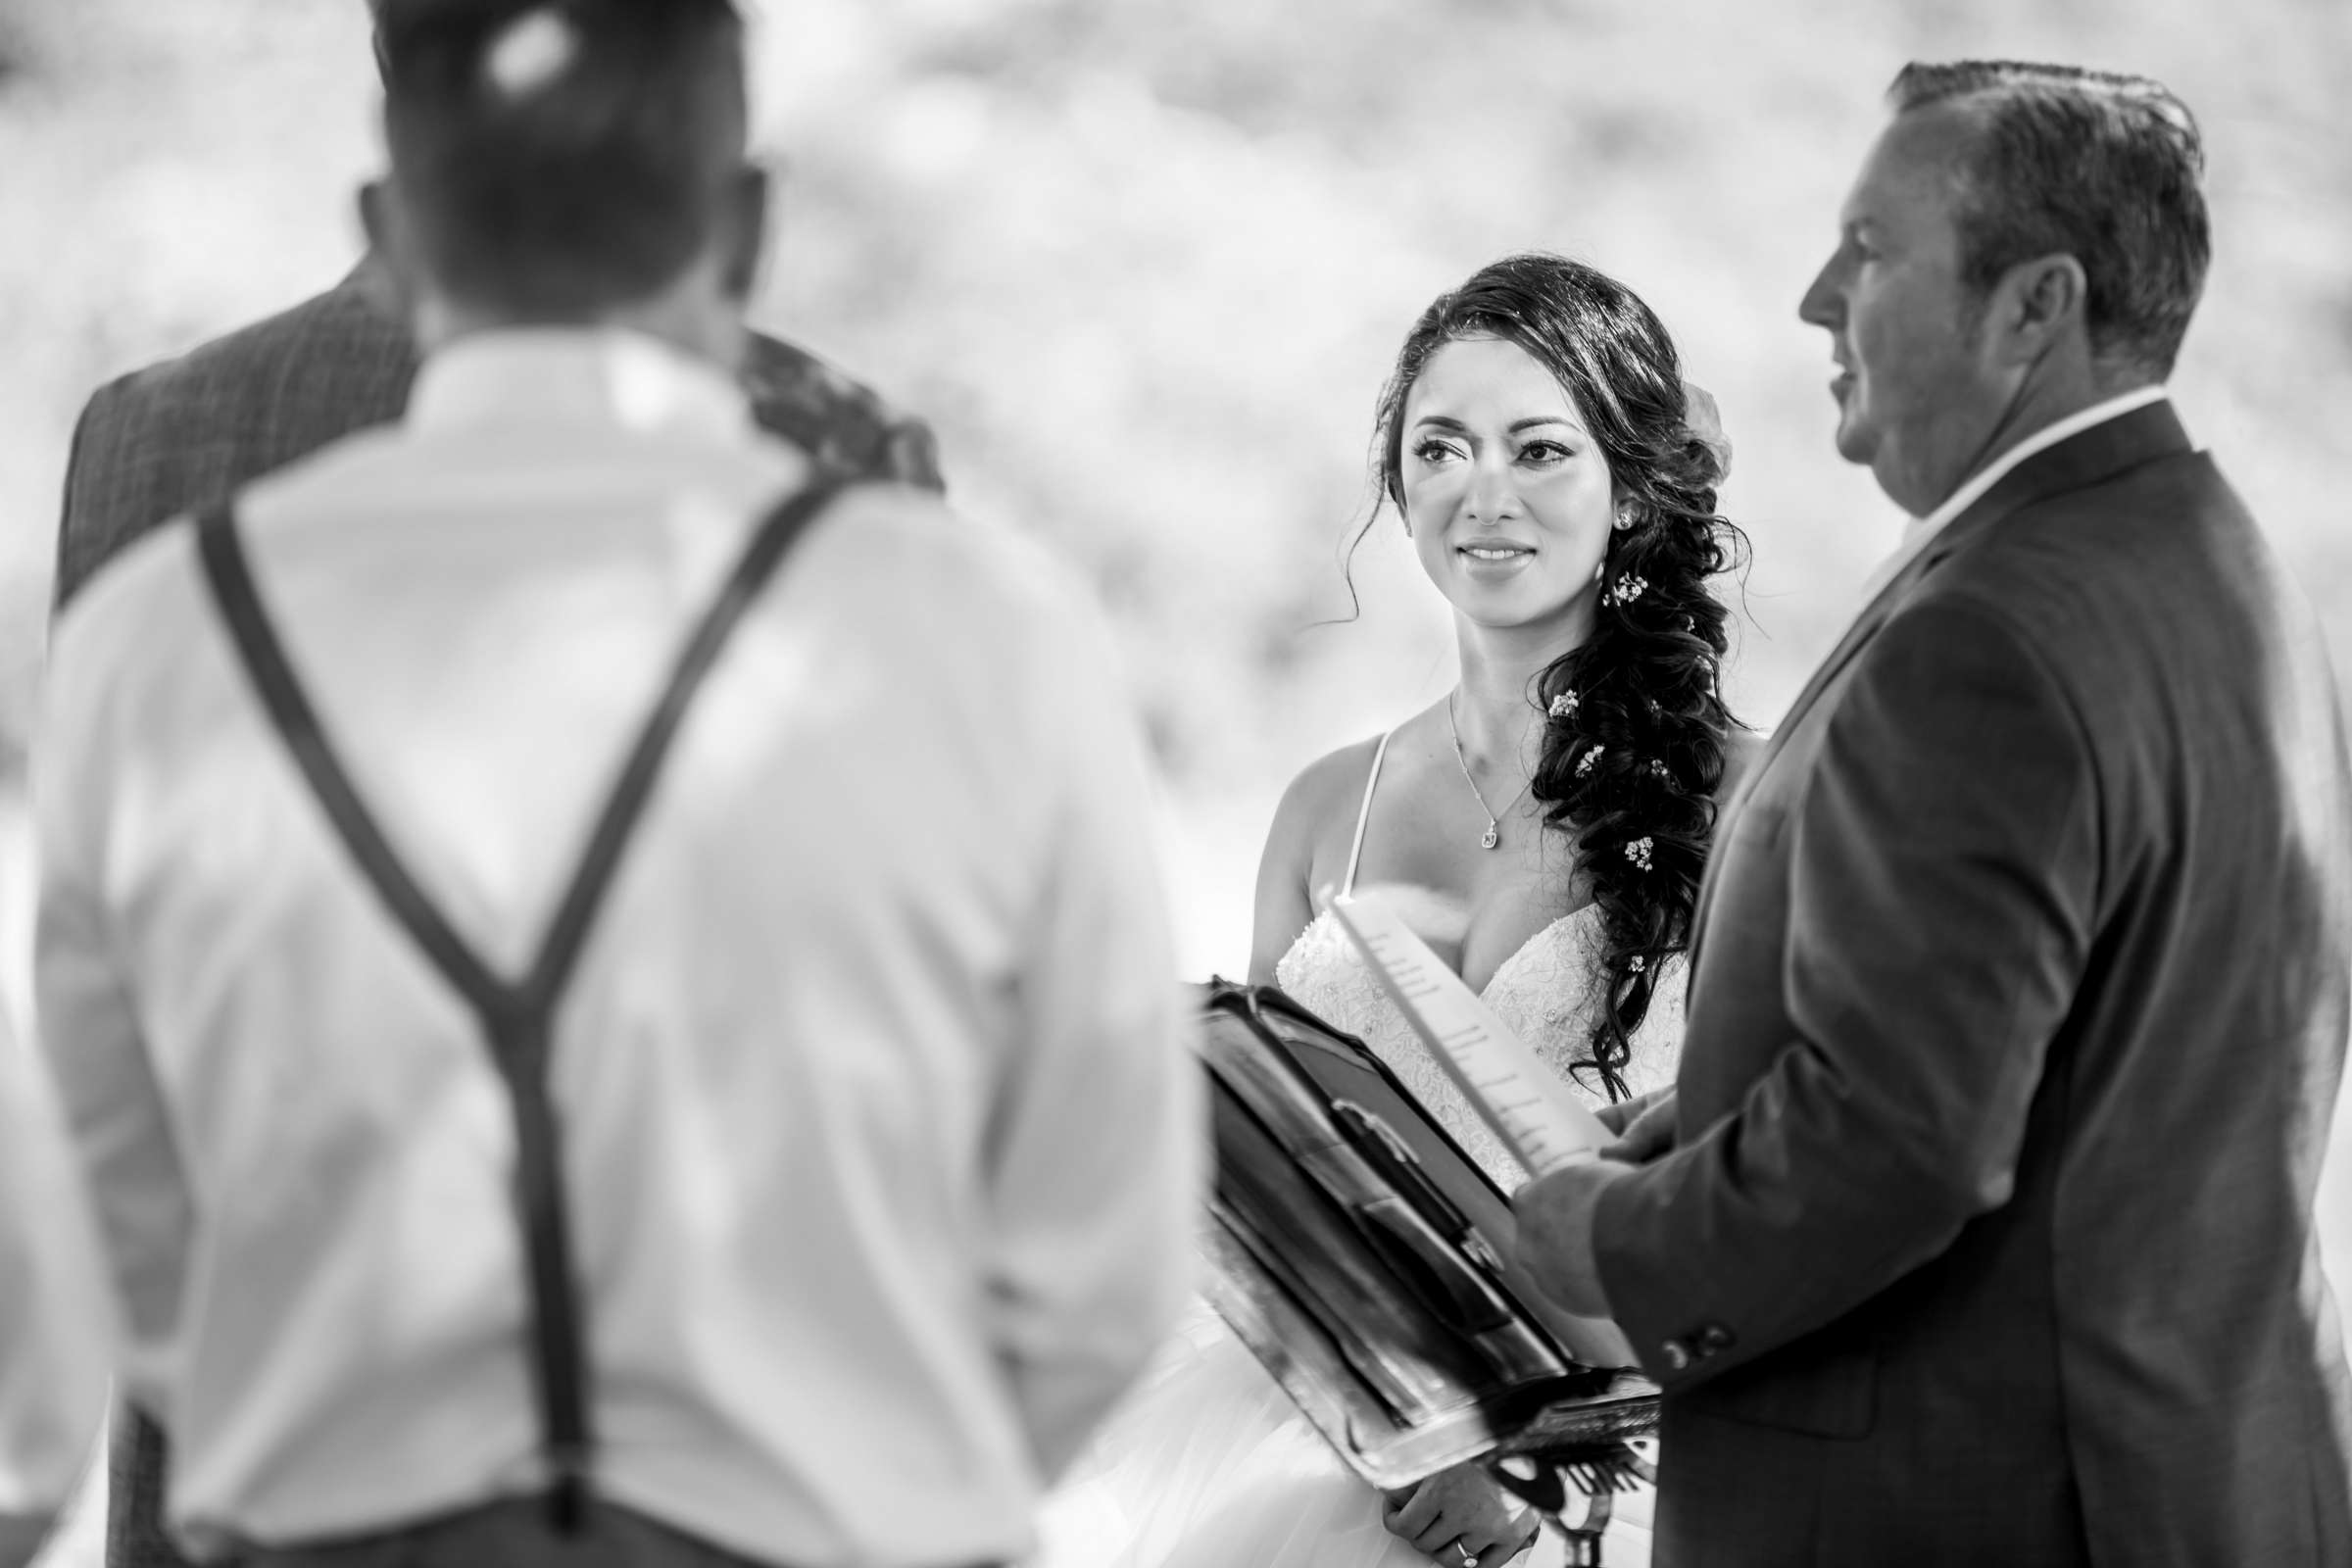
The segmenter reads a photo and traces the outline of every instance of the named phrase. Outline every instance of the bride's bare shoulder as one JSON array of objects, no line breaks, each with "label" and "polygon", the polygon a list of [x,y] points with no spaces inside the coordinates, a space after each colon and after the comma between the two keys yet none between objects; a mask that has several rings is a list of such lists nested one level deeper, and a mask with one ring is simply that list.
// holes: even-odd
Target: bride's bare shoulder
[{"label": "bride's bare shoulder", "polygon": [[1296,776],[1285,793],[1285,806],[1297,802],[1318,812],[1344,801],[1351,807],[1361,794],[1383,738],[1375,735],[1340,748],[1310,763]]},{"label": "bride's bare shoulder", "polygon": [[1294,777],[1284,793],[1269,827],[1267,858],[1290,862],[1302,869],[1312,859],[1319,841],[1336,836],[1343,840],[1352,831],[1354,819],[1382,737],[1373,736],[1338,749],[1314,760]]},{"label": "bride's bare shoulder", "polygon": [[1262,853],[1255,895],[1251,978],[1263,984],[1273,981],[1281,956],[1314,916],[1313,889],[1344,874],[1344,862],[1357,808],[1379,742],[1377,737],[1341,748],[1310,764],[1292,780],[1274,813]]}]

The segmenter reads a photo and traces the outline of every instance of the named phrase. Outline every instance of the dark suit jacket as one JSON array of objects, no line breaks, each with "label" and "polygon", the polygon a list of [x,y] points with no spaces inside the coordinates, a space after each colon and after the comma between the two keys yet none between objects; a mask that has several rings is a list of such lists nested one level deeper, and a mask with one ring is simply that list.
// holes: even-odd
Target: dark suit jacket
[{"label": "dark suit jacket", "polygon": [[[122,548],[165,521],[224,499],[244,484],[357,430],[396,420],[404,411],[418,360],[406,326],[381,304],[369,264],[365,263],[335,288],[281,314],[101,388],[86,406],[74,435],[59,546],[55,598],[61,606]],[[754,334],[742,375],[760,425],[808,452],[820,473],[847,478],[887,479],[940,490],[934,441],[927,425],[894,415],[879,398],[798,347]],[[120,1427],[113,1459],[108,1556],[110,1568],[177,1568],[183,1562],[160,1526],[166,1451],[159,1429],[134,1411]]]},{"label": "dark suit jacket", "polygon": [[1676,1152],[1612,1187],[1595,1215],[1599,1274],[1615,1314],[1666,1390],[1657,1562],[1664,1566],[2231,1565],[2289,1568],[2352,1564],[2352,1394],[2313,1234],[2313,1197],[2345,1050],[2352,952],[2352,795],[2336,693],[2315,622],[2222,476],[2160,403],[2084,431],[2025,462],[1933,541],[1851,629],[1779,729],[1720,833],[1695,943]]}]

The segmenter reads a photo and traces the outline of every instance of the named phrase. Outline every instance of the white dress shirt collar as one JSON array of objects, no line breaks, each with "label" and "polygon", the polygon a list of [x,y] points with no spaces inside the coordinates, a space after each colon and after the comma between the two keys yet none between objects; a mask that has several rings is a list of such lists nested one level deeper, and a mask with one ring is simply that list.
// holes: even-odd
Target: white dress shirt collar
[{"label": "white dress shirt collar", "polygon": [[673,433],[737,440],[753,427],[749,400],[723,368],[650,334],[612,327],[532,327],[482,331],[455,339],[429,356],[418,373],[406,420],[412,429],[433,431],[489,425],[573,426],[604,423],[642,433]]}]

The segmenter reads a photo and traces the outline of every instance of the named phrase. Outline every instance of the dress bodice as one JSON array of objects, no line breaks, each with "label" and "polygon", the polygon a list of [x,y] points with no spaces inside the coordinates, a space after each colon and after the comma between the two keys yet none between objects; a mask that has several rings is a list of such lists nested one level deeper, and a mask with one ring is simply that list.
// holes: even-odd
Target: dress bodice
[{"label": "dress bodice", "polygon": [[[1336,1028],[1360,1037],[1493,1178],[1508,1192],[1526,1180],[1526,1172],[1479,1117],[1387,994],[1332,915],[1323,912],[1307,925],[1277,964],[1276,979],[1282,990]],[[1597,906],[1587,905],[1538,931],[1496,969],[1481,996],[1487,1006],[1539,1057],[1591,1103],[1607,1099],[1592,1071],[1573,1072],[1570,1064],[1587,1056],[1603,999],[1603,920]],[[1631,1040],[1631,1058],[1622,1075],[1635,1096],[1669,1086],[1675,1081],[1684,1021],[1685,965],[1678,956],[1662,970],[1647,1016]]]},{"label": "dress bodice", "polygon": [[[1105,1424],[1043,1513],[1046,1546],[1025,1568],[1426,1568],[1432,1558],[1390,1530],[1383,1496],[1348,1471],[1284,1390],[1203,1303],[1190,1325]],[[1333,916],[1324,912],[1305,925],[1277,963],[1275,980],[1288,995],[1333,1026],[1361,1038],[1472,1158],[1507,1193],[1525,1182],[1525,1172],[1476,1113],[1387,994]],[[1570,1070],[1585,1055],[1604,998],[1605,917],[1590,905],[1553,920],[1510,955],[1486,984],[1481,998],[1504,1025],[1589,1102],[1605,1098],[1597,1083]],[[1685,962],[1677,956],[1661,971],[1648,1015],[1635,1035],[1624,1079],[1636,1095],[1673,1083],[1683,1031]],[[1647,1496],[1622,1498],[1609,1539],[1610,1562],[1648,1562]],[[1374,751],[1342,885],[1352,895],[1387,738]],[[1546,1541],[1517,1564],[1561,1563],[1559,1542]]]}]

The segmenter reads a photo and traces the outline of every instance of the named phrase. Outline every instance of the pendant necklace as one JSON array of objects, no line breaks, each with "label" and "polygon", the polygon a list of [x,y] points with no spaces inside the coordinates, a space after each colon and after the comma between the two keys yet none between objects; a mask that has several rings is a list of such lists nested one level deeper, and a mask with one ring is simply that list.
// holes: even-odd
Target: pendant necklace
[{"label": "pendant necklace", "polygon": [[[1449,730],[1458,766],[1482,812],[1488,816],[1488,826],[1480,841],[1480,848],[1491,851],[1497,847],[1499,840],[1499,816],[1489,808],[1468,765],[1462,747],[1454,714],[1454,693],[1449,693],[1446,707]],[[1501,814],[1508,814],[1533,785],[1532,773],[1506,804]]]}]

